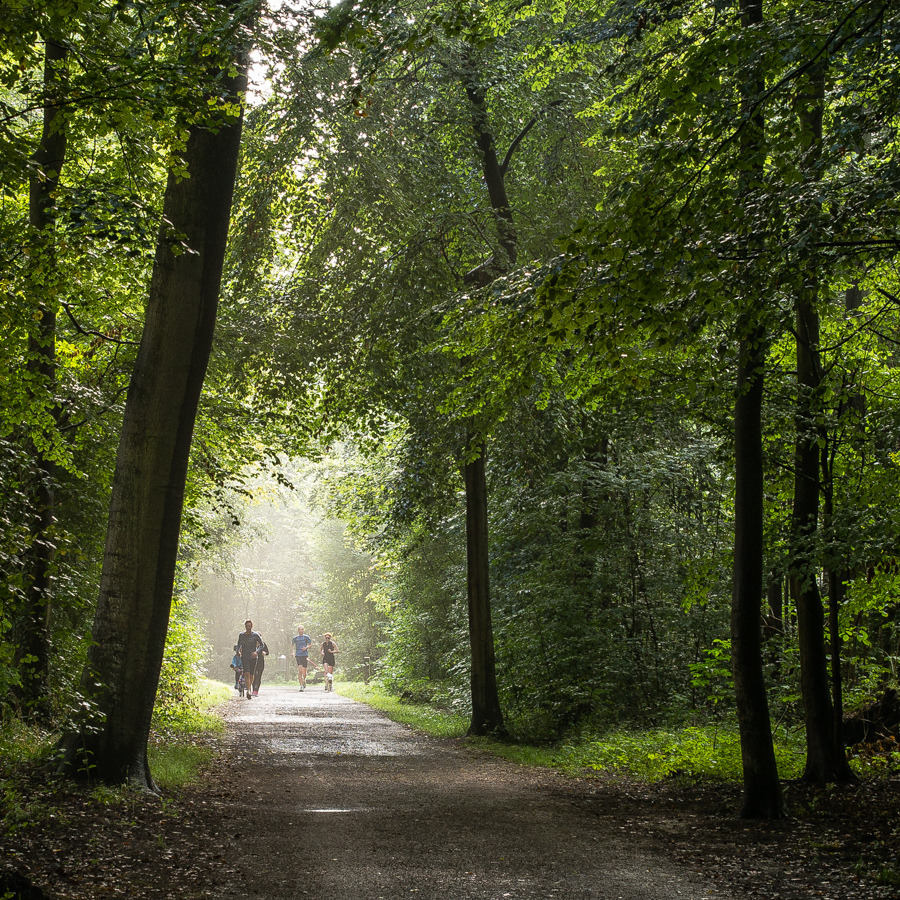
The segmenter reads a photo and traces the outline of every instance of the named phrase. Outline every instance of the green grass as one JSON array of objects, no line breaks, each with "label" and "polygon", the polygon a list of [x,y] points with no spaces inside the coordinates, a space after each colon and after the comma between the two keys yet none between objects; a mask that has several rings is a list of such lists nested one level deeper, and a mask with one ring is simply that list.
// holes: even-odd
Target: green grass
[{"label": "green grass", "polygon": [[214,757],[213,748],[178,742],[180,743],[152,744],[148,747],[148,758],[153,778],[160,787],[171,789],[185,786],[196,781],[201,768]]},{"label": "green grass", "polygon": [[424,704],[403,702],[397,697],[386,692],[379,686],[375,684],[366,685],[360,682],[335,682],[335,691],[342,695],[364,703],[382,711],[392,720],[405,724],[436,737],[459,737],[465,734],[469,724],[468,717],[447,711],[436,709]]},{"label": "green grass", "polygon": [[[493,754],[524,765],[548,767],[572,775],[620,773],[651,782],[674,777],[726,781],[740,781],[742,777],[740,742],[736,726],[708,725],[677,728],[630,731],[620,729],[601,735],[585,735],[554,746],[538,746],[521,743],[507,743],[488,738],[470,738],[473,744]],[[465,735],[469,718],[420,704],[404,702],[378,685],[344,682],[335,684],[339,693],[372,706],[386,713],[392,720],[404,723],[434,736],[457,737]],[[801,774],[806,759],[802,731],[788,732],[780,729],[776,732],[775,751],[781,778],[794,778]]]},{"label": "green grass", "polygon": [[[673,777],[728,781],[739,781],[742,776],[740,742],[736,727],[724,727],[720,725],[636,731],[615,730],[602,736],[585,736],[576,740],[549,747],[502,743],[491,740],[479,739],[478,744],[493,753],[523,764],[550,767],[569,774],[620,773],[651,782]],[[787,778],[797,777],[802,771],[804,759],[804,746],[799,736],[782,733],[776,743],[776,756],[781,776]]]},{"label": "green grass", "polygon": [[224,725],[214,708],[230,699],[232,692],[231,685],[204,678],[200,680],[192,695],[191,702],[167,708],[165,715],[159,718],[148,749],[148,758],[152,775],[159,786],[165,788],[175,788],[184,786],[197,780],[200,769],[212,759],[215,751],[210,747],[191,739],[200,736],[223,734]]},{"label": "green grass", "polygon": [[[208,736],[221,734],[225,728],[214,708],[232,696],[229,685],[203,679],[190,693],[187,701],[167,703],[163,716],[156,716],[148,754],[152,775],[157,784],[166,789],[178,788],[196,781],[201,768],[212,759],[215,749]],[[26,776],[31,766],[47,759],[59,737],[57,733],[34,726],[8,714],[0,723],[0,834],[10,834],[58,815],[52,787],[37,796]],[[90,787],[90,799],[99,806],[115,806],[127,801],[129,788],[96,784]]]},{"label": "green grass", "polygon": [[56,735],[49,731],[27,723],[9,714],[0,721],[0,762],[26,763],[38,761],[47,755],[55,743]]}]

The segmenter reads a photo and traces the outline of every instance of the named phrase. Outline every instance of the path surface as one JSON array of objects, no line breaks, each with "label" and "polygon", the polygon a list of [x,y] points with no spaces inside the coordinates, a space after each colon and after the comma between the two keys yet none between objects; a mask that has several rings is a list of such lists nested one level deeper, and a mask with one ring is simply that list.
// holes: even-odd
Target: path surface
[{"label": "path surface", "polygon": [[567,779],[471,751],[456,742],[429,739],[391,721],[372,709],[313,685],[301,694],[297,687],[264,686],[262,695],[251,701],[234,699],[227,708],[229,752],[218,775],[222,788],[218,796],[227,848],[214,887],[218,898],[260,897],[266,900],[432,900],[496,900],[529,898],[583,900],[727,900],[731,895],[712,885],[691,880],[692,875],[646,846],[640,834],[621,833],[614,817],[601,819],[576,803]]}]

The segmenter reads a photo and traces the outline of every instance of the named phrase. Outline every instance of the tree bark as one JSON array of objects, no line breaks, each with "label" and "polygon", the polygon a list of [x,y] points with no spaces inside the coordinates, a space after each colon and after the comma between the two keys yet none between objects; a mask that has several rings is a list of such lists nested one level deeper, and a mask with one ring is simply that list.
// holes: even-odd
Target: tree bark
[{"label": "tree bark", "polygon": [[497,155],[495,139],[489,122],[484,88],[476,79],[474,73],[474,62],[470,58],[467,62],[468,70],[464,74],[464,85],[469,105],[472,125],[485,183],[493,211],[496,216],[499,242],[506,256],[506,261],[497,261],[497,271],[507,272],[517,261],[517,235],[506,189],[504,173]]},{"label": "tree bark", "polygon": [[[776,763],[762,665],[761,610],[763,591],[763,546],[764,475],[761,420],[767,348],[763,309],[759,301],[753,298],[742,325],[734,414],[735,454],[735,531],[731,625],[732,659],[743,768],[743,794],[740,815],[746,818],[780,818],[786,815]],[[764,165],[764,122],[760,112],[751,115],[752,104],[765,88],[761,71],[755,71],[742,87],[742,107],[746,120],[741,142],[741,158],[746,167],[741,186],[742,195],[749,196],[761,179]],[[763,21],[761,0],[741,0],[742,28],[757,27]],[[749,249],[756,249],[752,233],[748,238]],[[757,286],[750,283],[747,289],[752,298]]]},{"label": "tree bark", "polygon": [[505,727],[497,690],[496,666],[491,615],[488,540],[488,513],[485,465],[485,448],[482,442],[476,449],[479,457],[465,465],[467,561],[467,588],[471,660],[471,675],[472,716],[469,731],[470,735],[505,734]]},{"label": "tree bark", "polygon": [[[852,778],[843,745],[835,745],[835,719],[841,717],[841,709],[835,710],[829,682],[824,610],[818,584],[815,546],[819,525],[820,497],[822,489],[819,441],[822,429],[816,424],[821,408],[822,370],[819,347],[820,338],[818,256],[813,250],[805,264],[804,281],[796,300],[795,322],[797,367],[796,434],[794,500],[792,519],[792,575],[797,611],[802,694],[805,716],[807,753],[803,780],[823,784]],[[819,64],[809,77],[806,90],[801,97],[801,124],[809,139],[804,166],[809,182],[816,183],[821,176],[819,163],[822,143],[825,69]],[[804,226],[815,234],[821,212],[819,200],[813,198]],[[832,607],[838,601],[836,583],[830,593]]]},{"label": "tree bark", "polygon": [[819,501],[820,492],[818,430],[815,426],[815,399],[820,382],[818,358],[819,327],[818,316],[809,296],[800,296],[797,301],[796,321],[797,335],[797,397],[794,498],[792,520],[792,572],[797,613],[802,695],[805,715],[807,755],[803,779],[821,784],[835,779],[832,744],[833,714],[828,684],[824,612],[818,585],[813,546],[818,527]]},{"label": "tree bark", "polygon": [[[478,458],[465,464],[467,557],[467,591],[471,653],[472,716],[469,733],[475,735],[506,733],[498,694],[490,603],[488,529],[488,513],[485,464],[485,442],[481,440],[475,450]],[[504,173],[498,160],[493,133],[489,125],[484,90],[475,77],[474,65],[470,57],[461,75],[469,103],[473,130],[483,175],[497,223],[499,241],[506,259],[491,261],[467,274],[466,283],[482,286],[515,264],[517,237],[506,191]],[[467,453],[471,448],[473,438],[470,434],[467,444]]]},{"label": "tree bark", "polygon": [[[215,130],[192,125],[185,154],[188,179],[170,173],[164,203],[164,219],[180,237],[178,245],[170,240],[167,228],[161,229],[151,282],[145,327],[129,389],[114,478],[99,599],[94,622],[92,644],[82,682],[84,692],[97,704],[98,718],[62,739],[63,767],[73,774],[83,771],[110,783],[128,782],[155,791],[146,751],[168,624],[190,446],[199,399],[211,349],[239,154],[241,115]],[[236,74],[226,80],[227,96],[236,104],[246,85],[246,59],[241,59]]]},{"label": "tree bark", "polygon": [[[848,763],[844,736],[843,713],[843,691],[841,665],[842,641],[840,634],[839,613],[845,594],[845,582],[848,577],[846,568],[839,559],[836,552],[832,552],[830,564],[827,571],[828,583],[828,635],[831,659],[830,667],[831,705],[832,710],[831,745],[835,767],[836,780],[847,783],[858,780]],[[834,515],[834,473],[833,456],[827,444],[821,451],[821,466],[824,489],[824,524],[828,533],[832,534]]]},{"label": "tree bark", "polygon": [[735,440],[735,530],[733,588],[731,620],[732,659],[743,767],[743,795],[740,816],[746,818],[782,818],[785,812],[774,752],[762,663],[762,647],[760,623],[763,588],[763,512],[764,478],[761,419],[766,348],[761,327],[741,345],[734,418]]},{"label": "tree bark", "polygon": [[[67,131],[60,105],[61,82],[68,57],[68,48],[48,37],[45,46],[44,79],[45,98],[41,140],[32,158],[32,171],[29,188],[29,222],[34,238],[31,266],[34,273],[32,284],[35,293],[37,326],[29,338],[27,369],[41,395],[54,395],[56,385],[56,271],[53,229],[56,219],[54,194],[58,188],[66,153]],[[18,619],[15,631],[15,662],[21,681],[17,692],[25,712],[43,716],[48,698],[49,656],[49,620],[52,596],[52,571],[55,554],[55,466],[51,458],[32,442],[34,464],[30,540],[25,562],[25,606]],[[57,409],[51,406],[51,414],[56,417]]]}]

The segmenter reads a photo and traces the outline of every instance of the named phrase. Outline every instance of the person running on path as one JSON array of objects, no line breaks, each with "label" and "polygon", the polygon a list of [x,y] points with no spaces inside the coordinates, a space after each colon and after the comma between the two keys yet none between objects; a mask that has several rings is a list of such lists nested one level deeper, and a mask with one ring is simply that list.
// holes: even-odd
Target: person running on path
[{"label": "person running on path", "polygon": [[298,679],[301,691],[305,691],[309,661],[309,648],[312,643],[312,639],[306,634],[303,626],[298,626],[298,634],[292,638],[292,642],[295,659],[298,669]]},{"label": "person running on path", "polygon": [[335,665],[335,654],[339,652],[336,644],[332,639],[331,633],[325,633],[323,642],[321,646],[322,659],[325,676],[325,692],[332,690],[333,682],[333,673]]},{"label": "person running on path", "polygon": [[245,630],[238,635],[237,644],[239,654],[241,659],[247,693],[247,699],[251,698],[251,688],[253,683],[258,655],[263,643],[261,635],[253,629],[253,621],[248,619],[245,623]]},{"label": "person running on path", "polygon": [[260,686],[263,672],[265,667],[265,658],[269,653],[269,649],[264,640],[261,647],[258,652],[253,682],[253,697],[258,696]]}]

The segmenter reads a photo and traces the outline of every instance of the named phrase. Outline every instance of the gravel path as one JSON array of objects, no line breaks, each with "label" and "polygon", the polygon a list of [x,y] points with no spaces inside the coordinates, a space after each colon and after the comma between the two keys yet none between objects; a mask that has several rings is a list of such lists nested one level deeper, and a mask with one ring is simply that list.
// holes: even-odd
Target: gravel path
[{"label": "gravel path", "polygon": [[615,815],[599,817],[576,802],[571,782],[550,772],[523,767],[465,748],[460,742],[430,739],[392,722],[372,709],[315,686],[302,693],[295,687],[264,686],[262,695],[251,701],[234,699],[227,707],[228,749],[215,774],[220,789],[214,802],[219,805],[229,845],[215,887],[218,898],[261,897],[270,900],[395,900],[539,898],[618,900],[726,900],[733,896],[655,854],[642,835],[624,832]]}]

